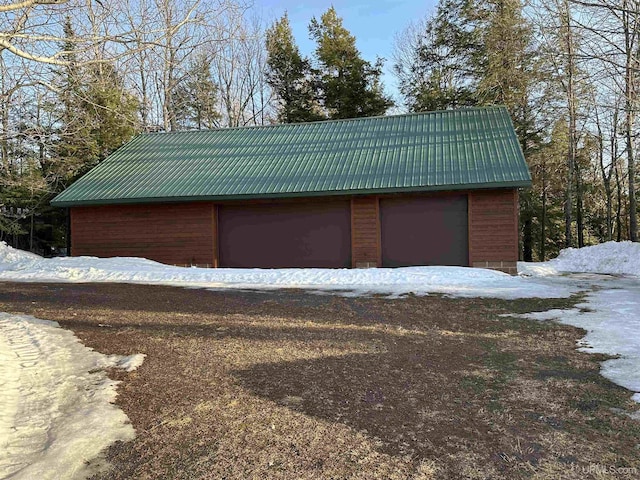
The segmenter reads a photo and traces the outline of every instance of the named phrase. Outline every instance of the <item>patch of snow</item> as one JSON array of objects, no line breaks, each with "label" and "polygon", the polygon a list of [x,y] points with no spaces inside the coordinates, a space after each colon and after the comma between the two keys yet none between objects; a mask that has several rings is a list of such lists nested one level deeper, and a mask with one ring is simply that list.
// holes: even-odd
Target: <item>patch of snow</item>
[{"label": "patch of snow", "polygon": [[[0,313],[0,478],[43,480],[85,478],[100,467],[100,453],[117,440],[128,441],[135,437],[134,431],[125,414],[113,404],[116,397],[116,382],[109,379],[103,369],[110,367],[132,368],[141,364],[142,356],[123,357],[102,355],[82,345],[72,332],[60,328],[57,323],[37,319],[29,316]],[[28,257],[30,261],[39,262],[37,258]],[[92,468],[86,464],[93,460]]]},{"label": "patch of snow", "polygon": [[587,333],[585,337],[579,341],[579,350],[590,353],[600,353],[619,357],[602,362],[601,374],[613,382],[637,393],[631,398],[640,403],[640,280],[633,278],[611,278],[594,281],[594,285],[601,288],[588,294],[585,302],[577,305],[574,309],[560,310],[556,309],[543,312],[528,313],[519,316],[536,320],[556,320],[561,323],[585,329]]},{"label": "patch of snow", "polygon": [[568,248],[561,251],[558,257],[547,262],[533,263],[518,262],[518,272],[523,275],[536,276],[552,275],[564,272],[577,272],[640,276],[640,243],[627,241],[621,242],[611,242],[580,248]]},{"label": "patch of snow", "polygon": [[146,356],[145,354],[135,354],[128,356],[122,356],[112,355],[108,357],[115,367],[126,371],[131,372],[135,370],[142,365]]},{"label": "patch of snow", "polygon": [[74,283],[97,282],[156,284],[217,289],[233,288],[238,289],[270,290],[284,288],[297,288],[310,290],[338,292],[347,295],[377,294],[400,296],[408,294],[425,295],[429,293],[439,293],[462,297],[482,297],[508,299],[523,298],[555,298],[566,297],[576,292],[576,288],[562,285],[550,286],[544,282],[512,276],[493,270],[459,267],[423,267],[356,269],[219,269],[174,267],[139,258],[62,257],[47,259],[13,249],[5,244],[0,242],[0,280],[31,282],[70,282]]},{"label": "patch of snow", "polygon": [[[600,289],[587,295],[586,302],[577,306],[577,309],[557,310],[527,314],[523,317],[539,320],[556,319],[560,322],[585,329],[588,333],[580,342],[580,350],[593,353],[601,353],[620,357],[602,362],[601,373],[610,380],[636,393],[632,397],[634,401],[640,402],[640,281],[634,278],[640,276],[640,243],[626,242],[610,242],[578,249],[570,248],[562,250],[558,257],[547,262],[533,263],[518,262],[518,271],[521,276],[541,279],[545,278],[550,282],[562,282],[561,275],[570,272],[580,272],[569,276],[574,280],[590,281],[591,289],[596,286]],[[628,278],[612,278],[604,275],[625,275]]]}]

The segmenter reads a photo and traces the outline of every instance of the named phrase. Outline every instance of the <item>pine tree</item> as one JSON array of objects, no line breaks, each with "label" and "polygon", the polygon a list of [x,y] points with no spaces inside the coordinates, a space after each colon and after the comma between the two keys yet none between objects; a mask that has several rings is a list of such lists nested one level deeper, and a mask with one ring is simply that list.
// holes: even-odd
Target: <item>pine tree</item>
[{"label": "pine tree", "polygon": [[318,101],[317,84],[315,80],[309,59],[302,57],[292,33],[287,13],[283,17],[275,22],[266,32],[266,45],[268,54],[267,63],[266,80],[273,91],[278,101],[278,120],[282,123],[288,123],[314,121],[325,118],[320,109]]},{"label": "pine tree", "polygon": [[217,107],[218,103],[218,88],[212,77],[209,58],[203,53],[199,53],[191,64],[184,79],[177,87],[173,97],[175,104],[176,120],[180,129],[209,129],[216,128],[221,117]]},{"label": "pine tree", "polygon": [[60,125],[58,132],[58,140],[54,154],[51,158],[43,159],[42,169],[45,177],[50,177],[56,185],[53,190],[58,190],[79,173],[84,170],[86,164],[92,165],[97,161],[99,153],[98,143],[92,134],[92,120],[86,108],[85,94],[87,84],[83,69],[74,52],[76,48],[74,40],[75,36],[70,17],[66,17],[64,27],[64,33],[66,40],[61,46],[63,57],[67,63],[62,69],[56,72],[59,78],[59,99],[61,108]]},{"label": "pine tree", "polygon": [[63,54],[67,64],[57,72],[59,79],[59,96],[61,112],[57,143],[52,156],[41,161],[44,176],[54,179],[54,192],[84,173],[124,143],[132,138],[137,128],[137,101],[124,87],[123,82],[113,65],[101,62],[94,64],[79,62],[75,55],[74,33],[70,18],[67,18],[64,28],[65,35],[68,40],[62,45]]},{"label": "pine tree", "polygon": [[443,0],[438,6],[435,15],[408,34],[411,38],[402,39],[403,43],[395,47],[401,50],[411,49],[399,55],[394,68],[399,80],[400,91],[404,98],[405,105],[413,112],[440,110],[476,105],[478,101],[476,94],[477,84],[475,70],[478,58],[482,57],[484,50],[482,43],[478,38],[479,33],[469,16],[471,9],[470,2],[465,0]]},{"label": "pine tree", "polygon": [[137,117],[138,105],[137,99],[125,89],[122,78],[111,64],[99,64],[89,71],[90,84],[86,89],[84,101],[84,108],[91,120],[91,136],[97,145],[97,161],[101,161],[108,155],[132,138],[137,131],[139,122]]},{"label": "pine tree", "polygon": [[384,94],[380,80],[382,70],[383,60],[379,59],[373,65],[363,59],[355,44],[355,38],[343,25],[342,20],[332,6],[319,19],[312,18],[309,28],[311,38],[316,41],[316,56],[319,64],[320,78],[322,86],[322,102],[330,117],[334,119],[383,115],[394,103]]}]

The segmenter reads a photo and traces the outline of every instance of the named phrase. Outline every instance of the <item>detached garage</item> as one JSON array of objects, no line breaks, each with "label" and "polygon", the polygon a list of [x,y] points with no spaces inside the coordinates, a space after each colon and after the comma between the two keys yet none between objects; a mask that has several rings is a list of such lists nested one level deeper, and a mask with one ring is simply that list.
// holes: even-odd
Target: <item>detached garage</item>
[{"label": "detached garage", "polygon": [[321,267],[326,268],[425,265],[480,266],[514,272],[518,254],[518,188],[531,186],[530,176],[507,111],[502,106],[393,116],[285,125],[139,135],[51,201],[53,205],[70,209],[71,255],[118,256],[141,256],[169,264],[245,268]]}]

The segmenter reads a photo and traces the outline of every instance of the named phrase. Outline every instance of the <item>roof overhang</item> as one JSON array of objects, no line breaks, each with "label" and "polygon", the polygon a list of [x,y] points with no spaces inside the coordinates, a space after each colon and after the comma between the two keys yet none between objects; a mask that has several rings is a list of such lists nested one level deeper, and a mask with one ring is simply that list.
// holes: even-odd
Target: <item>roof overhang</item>
[{"label": "roof overhang", "polygon": [[316,191],[244,194],[240,195],[212,196],[150,197],[104,199],[94,199],[83,201],[51,201],[51,205],[58,207],[78,207],[85,206],[147,204],[201,202],[207,201],[214,202],[229,202],[247,200],[271,200],[293,198],[313,198],[331,196],[352,196],[398,194],[477,190],[531,188],[532,181],[521,181],[475,184],[462,184],[395,188],[350,190]]}]

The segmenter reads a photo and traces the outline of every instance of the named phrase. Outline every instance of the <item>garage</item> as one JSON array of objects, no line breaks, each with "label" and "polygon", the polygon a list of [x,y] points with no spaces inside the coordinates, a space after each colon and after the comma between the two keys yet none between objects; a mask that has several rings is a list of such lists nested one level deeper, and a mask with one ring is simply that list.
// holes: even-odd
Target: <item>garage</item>
[{"label": "garage", "polygon": [[351,266],[350,204],[348,200],[296,203],[290,202],[247,205],[222,205],[218,206],[219,251],[219,266],[224,267],[247,268],[288,268],[292,267],[347,268]]},{"label": "garage", "polygon": [[69,246],[72,255],[114,256],[141,256],[169,264],[184,266],[260,268],[363,268],[420,265],[465,265],[516,273],[518,254],[518,189],[531,186],[530,174],[508,112],[504,107],[476,108],[357,119],[164,133],[144,133],[120,148],[52,201],[53,205],[69,209]]},{"label": "garage", "polygon": [[448,265],[465,266],[469,265],[468,250],[468,204],[466,195],[445,195],[430,197],[400,197],[380,199],[380,211],[382,266],[391,267],[418,265]]}]

